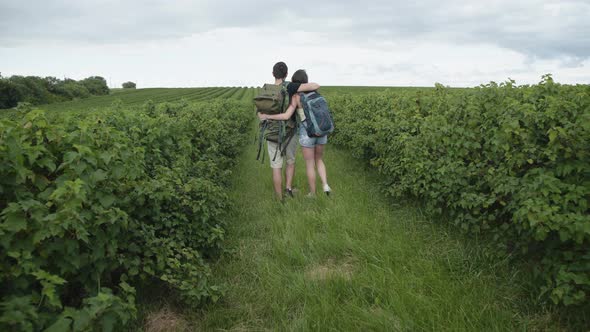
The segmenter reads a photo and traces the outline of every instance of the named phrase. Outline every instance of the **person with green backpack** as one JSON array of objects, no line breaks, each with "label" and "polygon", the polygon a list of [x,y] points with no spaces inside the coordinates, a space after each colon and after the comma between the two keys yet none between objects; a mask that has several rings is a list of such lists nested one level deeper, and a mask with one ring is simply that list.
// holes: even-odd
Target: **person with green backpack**
[{"label": "person with green backpack", "polygon": [[[331,189],[327,181],[327,174],[325,165],[323,160],[324,148],[327,143],[327,135],[333,132],[334,128],[334,123],[327,102],[316,90],[310,92],[298,93],[292,98],[291,103],[285,112],[270,114],[259,113],[258,115],[260,120],[280,120],[291,119],[294,115],[297,108],[299,140],[306,164],[306,172],[310,191],[308,195],[311,197],[315,196],[316,190],[316,167],[322,183],[324,194],[330,195]],[[308,81],[307,73],[303,70],[297,70],[292,77],[292,81],[296,83],[306,84]]]},{"label": "person with green backpack", "polygon": [[[260,124],[259,143],[258,154],[257,159],[260,159],[262,152],[262,161],[264,161],[264,155],[262,148],[265,140],[267,144],[268,156],[270,160],[270,165],[272,169],[273,183],[274,190],[278,198],[282,200],[283,196],[282,185],[282,171],[283,165],[286,161],[285,174],[285,194],[293,197],[293,192],[292,185],[295,168],[295,157],[297,146],[297,140],[292,138],[295,136],[297,128],[295,117],[293,115],[287,118],[279,120],[262,120]],[[273,67],[272,73],[275,80],[274,84],[265,84],[258,95],[254,99],[255,106],[258,114],[277,114],[284,113],[287,109],[291,102],[292,97],[298,93],[317,90],[320,86],[316,83],[297,83],[285,81],[288,73],[288,66],[283,62],[277,62]]]}]

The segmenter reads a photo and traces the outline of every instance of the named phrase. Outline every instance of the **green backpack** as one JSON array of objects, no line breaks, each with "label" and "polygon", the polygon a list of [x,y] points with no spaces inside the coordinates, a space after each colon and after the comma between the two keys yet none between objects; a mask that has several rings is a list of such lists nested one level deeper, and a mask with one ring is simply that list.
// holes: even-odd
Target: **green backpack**
[{"label": "green backpack", "polygon": [[[279,147],[276,151],[280,150],[282,155],[284,155],[288,144],[295,135],[296,129],[296,123],[291,119],[285,121],[277,120],[265,120],[260,123],[259,142],[257,158],[259,161],[263,145],[263,139],[271,142],[278,143]],[[287,88],[288,82],[284,82],[280,85],[270,84],[265,84],[261,89],[259,93],[254,99],[254,103],[256,107],[256,111],[265,114],[276,114],[283,113],[288,107],[288,97]],[[276,159],[277,153],[274,154],[273,161]],[[261,162],[264,162],[264,155],[263,153]]]},{"label": "green backpack", "polygon": [[258,95],[254,98],[254,102],[257,112],[265,114],[278,114],[283,112],[286,108],[284,107],[287,99],[287,88],[288,82],[284,82],[280,85],[270,84],[265,84],[260,90]]}]

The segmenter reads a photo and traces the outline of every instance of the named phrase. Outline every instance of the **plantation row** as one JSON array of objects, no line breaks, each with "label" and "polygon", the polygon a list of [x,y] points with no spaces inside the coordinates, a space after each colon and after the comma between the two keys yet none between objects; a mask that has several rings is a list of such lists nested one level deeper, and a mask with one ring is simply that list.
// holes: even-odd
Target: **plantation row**
[{"label": "plantation row", "polygon": [[74,111],[105,108],[112,106],[114,103],[126,107],[134,107],[143,105],[148,99],[155,103],[183,101],[189,102],[204,101],[217,98],[250,101],[254,96],[256,88],[225,87],[211,87],[209,88],[157,88],[121,90],[113,90],[111,95],[105,96],[93,97],[83,100],[77,100],[68,102],[44,105],[39,108],[54,111]]},{"label": "plantation row", "polygon": [[370,94],[333,96],[330,100],[338,130],[332,141],[351,149],[355,156],[368,160],[380,173],[390,195],[397,198],[410,196],[421,199],[429,212],[443,216],[473,236],[486,238],[496,245],[492,250],[528,260],[539,283],[539,295],[565,305],[588,303],[590,298],[590,215],[588,209],[590,191],[590,86],[567,86],[554,83],[549,75],[539,85],[518,87],[512,83],[492,84],[469,90],[454,90],[440,86],[431,90],[399,91]]},{"label": "plantation row", "polygon": [[[187,102],[204,101],[215,98],[228,99],[250,102],[255,95],[257,88],[225,87],[210,87],[206,88],[159,88],[133,89],[112,89],[110,95],[94,97],[66,102],[50,104],[40,106],[43,110],[58,111],[84,111],[95,109],[107,108],[116,105],[126,107],[133,107],[142,106],[146,101],[150,100],[155,103],[170,102],[174,102],[183,100]],[[386,91],[409,91],[430,90],[433,88],[403,88],[381,87],[323,87],[321,93],[329,97],[334,96],[344,93],[350,93],[356,95]]]},{"label": "plantation row", "polygon": [[[0,331],[84,331],[97,329],[112,330],[133,318],[136,314],[135,289],[142,280],[163,282],[190,305],[221,296],[219,287],[211,281],[207,259],[221,248],[225,227],[221,216],[229,204],[225,188],[234,159],[246,140],[244,134],[252,116],[250,104],[223,100],[210,100],[206,103],[148,104],[143,108],[129,111],[119,106],[82,114],[33,111],[14,119],[0,119],[0,284]],[[203,94],[220,91],[229,96],[231,89],[202,89]]]}]

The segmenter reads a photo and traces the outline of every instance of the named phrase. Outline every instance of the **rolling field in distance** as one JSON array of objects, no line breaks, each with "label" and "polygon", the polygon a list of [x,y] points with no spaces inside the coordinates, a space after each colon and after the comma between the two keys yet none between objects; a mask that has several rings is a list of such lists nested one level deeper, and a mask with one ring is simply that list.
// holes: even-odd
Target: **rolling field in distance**
[{"label": "rolling field in distance", "polygon": [[111,106],[113,102],[120,101],[122,107],[131,107],[140,106],[149,100],[155,103],[170,102],[185,100],[188,102],[193,102],[209,100],[221,98],[223,99],[246,100],[253,98],[256,91],[255,87],[208,87],[206,88],[157,88],[135,89],[117,89],[112,91],[110,95],[93,97],[65,102],[43,105],[37,107],[50,111],[67,111],[84,109],[103,108]]},{"label": "rolling field in distance", "polygon": [[[34,107],[50,111],[68,111],[106,108],[112,106],[114,102],[120,101],[122,107],[133,107],[140,106],[149,100],[155,103],[170,102],[174,102],[184,100],[188,102],[204,101],[214,99],[229,99],[247,101],[251,100],[255,95],[258,87],[201,87],[199,88],[156,88],[134,89],[112,89],[110,95],[93,97],[65,102],[43,105]],[[359,94],[383,91],[431,89],[433,88],[399,87],[365,87],[343,86],[327,86],[321,88],[319,91],[327,96],[343,93]]]},{"label": "rolling field in distance", "polygon": [[[185,101],[189,103],[220,99],[228,99],[242,101],[251,101],[258,91],[258,87],[197,87],[195,88],[174,88],[112,89],[109,95],[91,97],[63,102],[32,106],[32,109],[42,109],[51,113],[55,111],[64,112],[85,112],[108,108],[116,104],[123,108],[131,108],[140,107],[150,100],[155,104],[169,102]],[[328,86],[320,88],[320,92],[328,97],[340,94],[351,94],[358,95],[373,92],[430,89],[433,88],[401,87]],[[0,117],[13,115],[17,112],[14,108],[0,111]]]}]

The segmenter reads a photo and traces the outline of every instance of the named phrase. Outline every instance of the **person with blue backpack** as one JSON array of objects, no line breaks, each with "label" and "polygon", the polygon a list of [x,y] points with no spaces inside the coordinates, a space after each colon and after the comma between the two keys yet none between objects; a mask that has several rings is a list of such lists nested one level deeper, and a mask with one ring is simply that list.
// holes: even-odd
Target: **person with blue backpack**
[{"label": "person with blue backpack", "polygon": [[[306,165],[306,170],[309,186],[309,196],[314,196],[316,192],[316,168],[321,180],[323,190],[326,195],[330,195],[331,189],[328,183],[326,167],[323,158],[327,137],[334,129],[334,123],[325,98],[316,91],[296,93],[291,99],[291,103],[285,112],[277,114],[268,114],[258,113],[260,120],[285,120],[290,119],[297,109],[299,143],[300,143]],[[308,77],[305,70],[297,70],[292,77],[292,82],[303,84],[308,83]]]}]

